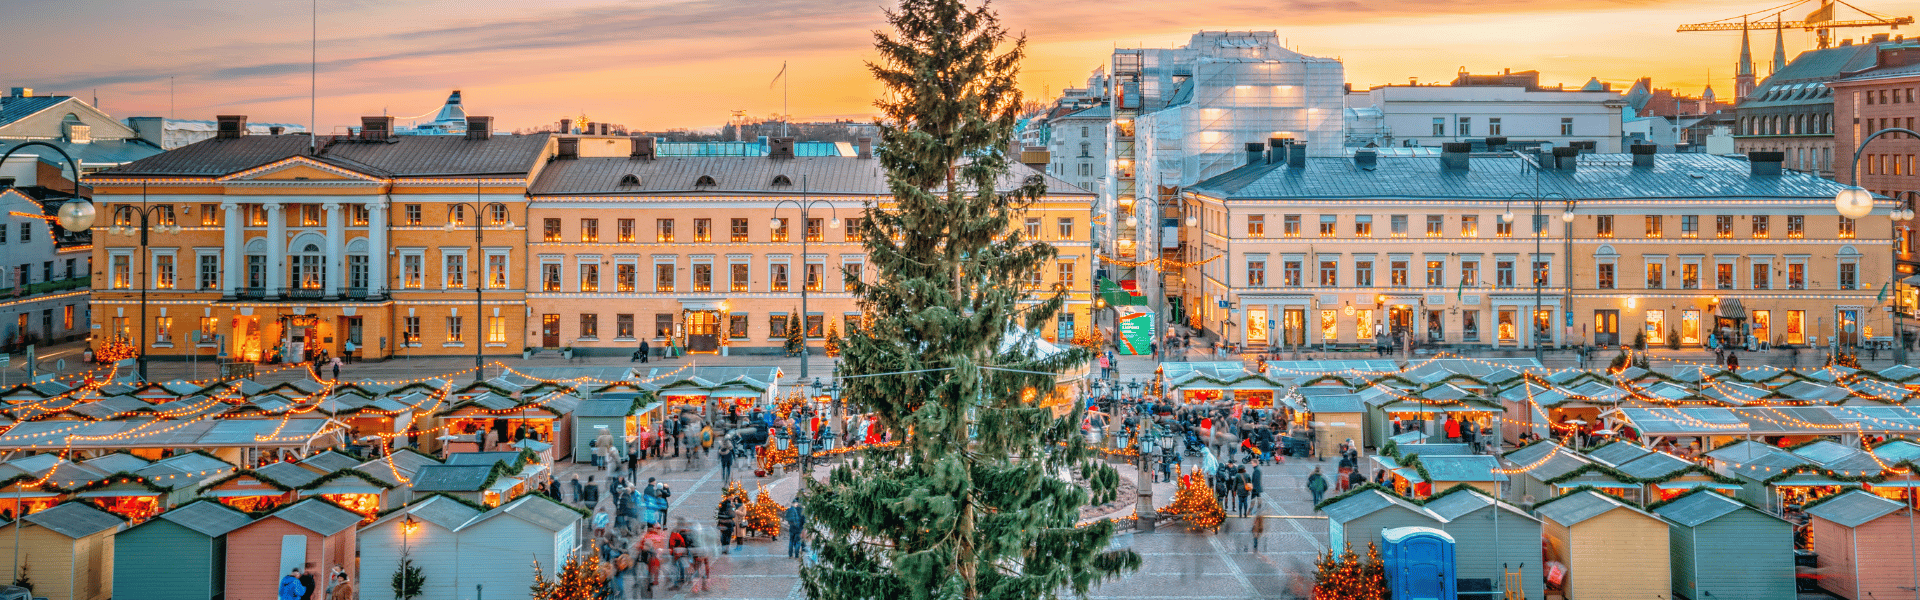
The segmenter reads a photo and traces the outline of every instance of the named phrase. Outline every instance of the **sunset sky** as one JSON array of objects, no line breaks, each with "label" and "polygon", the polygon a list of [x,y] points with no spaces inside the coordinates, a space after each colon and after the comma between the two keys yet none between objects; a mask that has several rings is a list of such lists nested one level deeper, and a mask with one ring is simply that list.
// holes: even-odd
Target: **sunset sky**
[{"label": "sunset sky", "polygon": [[[463,89],[469,114],[494,115],[502,129],[527,128],[578,115],[646,130],[719,126],[732,108],[763,116],[781,112],[781,89],[768,87],[784,60],[790,64],[792,112],[797,119],[868,118],[878,89],[865,71],[874,30],[886,27],[877,0],[319,0],[318,130],[329,133],[371,113],[409,117],[435,111],[450,89]],[[1008,29],[1027,34],[1030,46],[1022,80],[1030,98],[1080,85],[1115,46],[1168,47],[1203,29],[1274,30],[1304,54],[1340,58],[1355,89],[1378,84],[1449,80],[1456,71],[1541,70],[1545,82],[1577,85],[1595,76],[1620,86],[1642,75],[1691,95],[1710,82],[1723,96],[1731,92],[1738,33],[1675,33],[1678,24],[1715,20],[1769,7],[1770,2],[1719,0],[1465,0],[1438,3],[1425,0],[1002,0],[996,4]],[[171,115],[185,119],[209,119],[216,114],[247,114],[253,122],[308,122],[310,11],[309,0],[9,0],[0,36],[11,47],[0,85],[33,87],[43,94],[95,95],[113,116]],[[1771,31],[1754,39],[1762,76],[1773,49]],[[1789,57],[1812,46],[1811,34],[1787,32]],[[1901,4],[1876,1],[1866,7],[1891,12]],[[1856,28],[1842,33],[1856,38],[1874,31]]]}]

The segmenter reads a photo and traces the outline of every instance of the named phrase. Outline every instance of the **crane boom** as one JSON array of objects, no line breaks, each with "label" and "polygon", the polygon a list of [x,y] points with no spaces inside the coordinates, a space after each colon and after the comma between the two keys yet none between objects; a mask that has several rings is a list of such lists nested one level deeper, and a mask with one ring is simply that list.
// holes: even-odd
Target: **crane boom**
[{"label": "crane boom", "polygon": [[1779,28],[1809,30],[1846,27],[1894,27],[1913,24],[1915,18],[1908,16],[1869,20],[1835,21],[1825,21],[1810,23],[1805,21],[1745,22],[1718,22],[1681,25],[1677,28],[1678,32],[1760,30]]}]

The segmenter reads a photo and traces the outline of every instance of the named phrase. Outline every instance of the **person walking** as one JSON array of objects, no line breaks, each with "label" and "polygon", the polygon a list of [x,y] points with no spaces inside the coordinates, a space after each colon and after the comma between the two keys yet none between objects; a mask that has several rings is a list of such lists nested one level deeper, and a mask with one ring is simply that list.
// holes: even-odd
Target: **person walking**
[{"label": "person walking", "polygon": [[[1262,514],[1255,514],[1252,519],[1249,529],[1250,544],[1252,552],[1259,553],[1259,545],[1265,529],[1265,516]],[[1261,513],[1265,513],[1262,509]]]},{"label": "person walking", "polygon": [[720,469],[723,479],[723,484],[731,481],[731,471],[734,460],[734,447],[732,441],[732,436],[722,438],[718,445],[719,461]]},{"label": "person walking", "polygon": [[1316,506],[1322,501],[1329,486],[1327,481],[1322,472],[1320,467],[1316,466],[1307,478],[1306,486],[1311,495]]},{"label": "person walking", "polygon": [[645,364],[650,361],[650,347],[646,340],[642,339],[635,354],[635,359],[639,362]]},{"label": "person walking", "polygon": [[1234,478],[1234,489],[1239,515],[1244,518],[1250,515],[1250,503],[1253,485],[1251,479],[1246,472],[1246,467],[1242,466],[1235,471]]},{"label": "person walking", "polygon": [[802,538],[805,528],[806,519],[800,503],[796,499],[784,513],[789,538],[788,549],[788,558],[800,559],[803,555],[805,546]]},{"label": "person walking", "polygon": [[589,475],[584,488],[585,494],[582,500],[583,507],[587,508],[590,510],[598,504],[600,494],[599,492],[600,486],[594,482],[594,476]]},{"label": "person walking", "polygon": [[342,363],[341,359],[336,356],[330,362],[333,378],[336,382],[339,380]]},{"label": "person walking", "polygon": [[1263,480],[1262,474],[1259,465],[1253,465],[1249,475],[1251,486],[1251,493],[1256,506],[1259,504],[1264,493]]},{"label": "person walking", "polygon": [[277,594],[277,600],[301,600],[308,590],[301,582],[302,569],[294,566],[282,579],[279,584]]},{"label": "person walking", "polygon": [[736,509],[732,500],[723,500],[719,505],[716,516],[716,524],[720,536],[718,545],[722,548],[721,553],[726,554],[730,553],[730,546],[734,545],[733,538],[736,526]]},{"label": "person walking", "polygon": [[578,475],[574,473],[569,480],[572,501],[576,504],[580,504],[584,502],[584,492],[583,487]]}]

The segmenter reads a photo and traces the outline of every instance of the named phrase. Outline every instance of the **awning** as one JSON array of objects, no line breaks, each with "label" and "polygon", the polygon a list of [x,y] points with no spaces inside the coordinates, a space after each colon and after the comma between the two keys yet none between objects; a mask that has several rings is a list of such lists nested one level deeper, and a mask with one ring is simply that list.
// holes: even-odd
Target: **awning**
[{"label": "awning", "polygon": [[201,495],[218,498],[245,497],[268,497],[284,495],[286,492],[275,490],[214,490],[202,492]]},{"label": "awning", "polygon": [[76,494],[76,497],[87,498],[122,497],[156,497],[162,494],[150,491],[125,491],[103,490],[93,490]]},{"label": "awning", "polygon": [[1920,482],[1903,480],[1891,480],[1872,484],[1873,488],[1920,488]]},{"label": "awning", "polygon": [[1747,316],[1747,312],[1741,300],[1737,298],[1729,298],[1721,302],[1718,311],[1720,317],[1734,319],[1745,319]]},{"label": "awning", "polygon": [[1588,487],[1612,489],[1638,489],[1641,485],[1615,482],[1561,482],[1563,483],[1554,484],[1556,488],[1565,489],[1570,489],[1582,487]]},{"label": "awning", "polygon": [[1736,484],[1728,484],[1715,482],[1697,481],[1675,481],[1655,484],[1655,486],[1664,490],[1705,488],[1719,490],[1741,490],[1743,486]]}]

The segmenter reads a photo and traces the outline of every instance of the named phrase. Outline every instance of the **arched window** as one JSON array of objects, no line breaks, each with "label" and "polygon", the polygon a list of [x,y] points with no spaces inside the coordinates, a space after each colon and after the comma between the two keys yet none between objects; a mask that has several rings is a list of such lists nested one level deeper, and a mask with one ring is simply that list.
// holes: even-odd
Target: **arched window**
[{"label": "arched window", "polygon": [[641,180],[639,176],[635,174],[626,174],[621,179],[619,183],[620,186],[637,186],[641,184]]},{"label": "arched window", "polygon": [[288,259],[291,269],[290,287],[298,293],[302,292],[317,293],[324,288],[326,279],[326,260],[321,246],[317,241],[311,242],[305,240],[313,236],[302,236],[303,240],[297,240],[291,248]]},{"label": "arched window", "polygon": [[701,175],[696,181],[694,185],[697,187],[706,187],[717,186],[717,182],[713,177],[706,175]]},{"label": "arched window", "polygon": [[773,186],[791,186],[794,184],[789,177],[783,174],[774,176],[772,183]]}]

